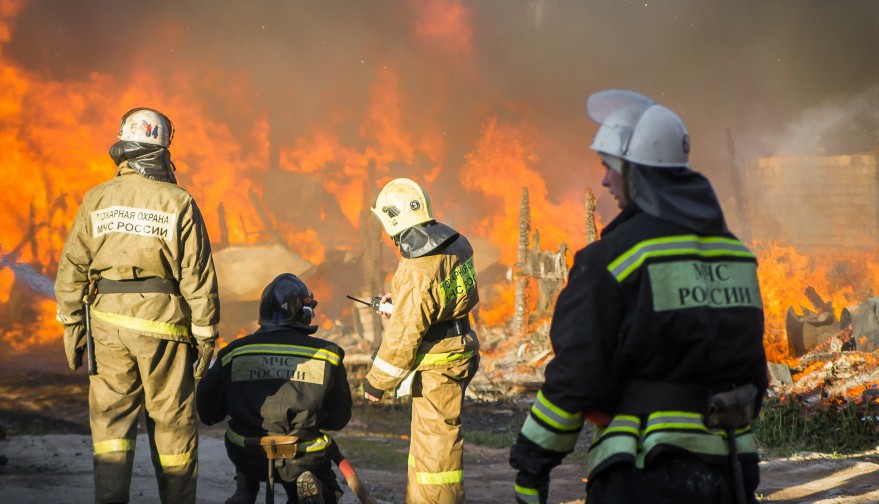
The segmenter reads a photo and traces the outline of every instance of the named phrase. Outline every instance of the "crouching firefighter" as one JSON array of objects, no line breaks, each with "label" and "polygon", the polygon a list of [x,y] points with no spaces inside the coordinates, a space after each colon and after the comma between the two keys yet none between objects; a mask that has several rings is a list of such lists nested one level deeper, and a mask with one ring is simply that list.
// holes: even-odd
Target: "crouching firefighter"
[{"label": "crouching firefighter", "polygon": [[[351,418],[352,398],[343,361],[344,351],[335,344],[312,336],[319,329],[311,324],[317,302],[304,282],[292,273],[278,275],[263,291],[259,309],[259,329],[254,333],[234,341],[218,352],[217,358],[198,387],[196,400],[199,417],[209,426],[229,417],[225,441],[228,456],[236,468],[236,490],[225,504],[253,504],[257,496],[260,481],[273,481],[277,478],[287,493],[287,502],[291,504],[334,504],[342,494],[331,465],[340,455],[333,439],[322,431],[343,429]],[[277,453],[278,458],[269,466],[266,448]]]},{"label": "crouching firefighter", "polygon": [[68,234],[59,262],[55,286],[59,321],[64,324],[64,343],[70,369],[81,367],[84,347],[89,347],[89,404],[94,453],[95,502],[100,503],[128,502],[139,416],[144,409],[152,462],[157,476],[161,502],[194,503],[196,499],[197,449],[197,428],[194,404],[195,382],[204,373],[213,353],[220,315],[217,285],[208,234],[196,201],[177,183],[169,150],[174,130],[169,118],[153,109],[137,108],[123,115],[116,141],[108,151],[116,166],[115,177],[87,191]]},{"label": "crouching firefighter", "polygon": [[766,358],[762,343],[764,322],[755,255],[727,229],[720,205],[707,178],[689,169],[687,129],[676,114],[643,95],[622,89],[594,93],[587,102],[587,112],[599,126],[591,148],[598,153],[606,172],[603,184],[618,202],[621,213],[603,230],[601,239],[577,252],[566,287],[559,295],[549,332],[555,356],[545,370],[545,381],[511,451],[510,464],[518,471],[514,489],[517,503],[546,503],[551,472],[574,447],[585,420],[596,424],[588,456],[587,502],[593,504],[692,502],[719,504],[756,503],[754,492],[759,482],[757,450],[750,423],[759,411],[767,384]]}]

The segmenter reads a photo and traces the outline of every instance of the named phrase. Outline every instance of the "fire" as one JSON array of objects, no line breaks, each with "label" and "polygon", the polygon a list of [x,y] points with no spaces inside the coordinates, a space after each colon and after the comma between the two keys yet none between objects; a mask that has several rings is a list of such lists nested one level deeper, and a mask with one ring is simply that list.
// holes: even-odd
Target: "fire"
[{"label": "fire", "polygon": [[753,248],[758,258],[758,276],[765,310],[766,328],[764,342],[769,360],[775,362],[791,362],[785,334],[785,318],[789,306],[801,313],[803,307],[814,309],[803,293],[810,285],[827,301],[832,304],[835,316],[839,319],[842,309],[848,306],[862,302],[879,290],[879,272],[873,262],[876,251],[868,252],[849,251],[838,256],[810,256],[799,252],[792,247],[777,243],[764,244],[756,243]]}]

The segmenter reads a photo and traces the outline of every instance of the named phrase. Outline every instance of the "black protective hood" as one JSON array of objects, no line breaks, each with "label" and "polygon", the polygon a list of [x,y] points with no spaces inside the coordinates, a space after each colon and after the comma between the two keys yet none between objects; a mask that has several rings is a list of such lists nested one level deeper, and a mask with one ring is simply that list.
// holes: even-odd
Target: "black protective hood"
[{"label": "black protective hood", "polygon": [[659,168],[630,163],[625,163],[623,173],[629,200],[644,212],[657,218],[668,221],[703,234],[712,234],[728,232],[721,206],[711,185],[706,177],[685,167]]},{"label": "black protective hood", "polygon": [[459,236],[458,232],[446,225],[433,221],[416,225],[409,228],[400,233],[398,240],[401,254],[405,258],[416,258],[426,256],[454,240]]},{"label": "black protective hood", "polygon": [[142,176],[154,180],[176,184],[177,182],[175,174],[176,168],[171,160],[170,152],[167,148],[157,145],[147,143],[127,141],[118,141],[110,147],[109,154],[117,167],[124,161],[128,161],[127,165]]}]

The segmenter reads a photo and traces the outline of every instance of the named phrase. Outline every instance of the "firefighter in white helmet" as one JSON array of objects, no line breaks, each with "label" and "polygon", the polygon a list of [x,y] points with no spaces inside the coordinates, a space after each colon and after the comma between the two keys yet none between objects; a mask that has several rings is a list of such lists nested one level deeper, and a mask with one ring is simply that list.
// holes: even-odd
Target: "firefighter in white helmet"
[{"label": "firefighter in white helmet", "polygon": [[465,389],[478,369],[479,345],[476,333],[470,328],[469,313],[479,301],[471,245],[463,235],[434,219],[428,195],[418,184],[408,178],[398,178],[387,183],[378,196],[372,210],[398,247],[402,258],[392,281],[391,290],[382,301],[391,301],[393,305],[380,347],[363,384],[366,399],[379,400],[386,391],[399,391],[400,384],[411,380],[412,414],[406,503],[461,503],[465,500],[463,487],[461,411]]},{"label": "firefighter in white helmet", "polygon": [[587,491],[589,504],[689,502],[712,503],[757,503],[753,493],[759,481],[756,445],[749,424],[759,411],[767,385],[766,362],[763,346],[763,314],[755,255],[727,229],[719,203],[707,178],[689,168],[689,135],[678,115],[641,94],[625,90],[609,90],[593,94],[587,102],[587,114],[600,125],[592,145],[606,170],[603,184],[620,205],[621,213],[604,229],[600,240],[577,252],[567,285],[558,298],[549,334],[556,355],[545,370],[545,381],[511,451],[510,463],[518,472],[515,485],[517,503],[546,503],[551,469],[573,450],[585,420],[596,424],[587,459],[588,475]]},{"label": "firefighter in white helmet", "polygon": [[217,284],[208,234],[197,203],[188,192],[177,185],[169,150],[174,131],[169,118],[154,109],[136,108],[122,116],[117,141],[108,151],[116,167],[115,177],[87,191],[68,235],[58,265],[55,291],[58,304],[58,319],[64,326],[64,345],[70,369],[81,367],[86,339],[86,324],[90,322],[97,374],[90,374],[90,422],[93,441],[96,503],[128,502],[139,413],[144,409],[151,454],[162,502],[195,503],[197,460],[197,429],[194,405],[194,384],[205,372],[213,354],[220,314]]}]

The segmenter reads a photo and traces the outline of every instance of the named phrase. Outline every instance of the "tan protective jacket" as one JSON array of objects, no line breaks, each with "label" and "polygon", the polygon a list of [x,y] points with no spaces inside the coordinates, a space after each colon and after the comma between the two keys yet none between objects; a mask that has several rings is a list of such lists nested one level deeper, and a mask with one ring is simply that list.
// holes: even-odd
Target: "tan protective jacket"
[{"label": "tan protective jacket", "polygon": [[83,297],[89,282],[99,279],[124,280],[158,277],[174,281],[179,285],[179,294],[131,293],[98,294],[92,306],[92,316],[113,324],[172,341],[190,342],[193,337],[197,342],[214,340],[217,336],[220,315],[217,283],[208,234],[200,211],[191,195],[175,184],[157,181],[141,176],[122,162],[114,178],[88,191],[84,197],[67,239],[59,262],[55,289],[58,307],[58,320],[65,325],[83,323]]},{"label": "tan protective jacket", "polygon": [[395,389],[410,370],[445,365],[470,357],[477,347],[467,349],[462,338],[447,338],[434,342],[424,342],[423,337],[432,324],[464,317],[475,307],[479,300],[473,261],[473,249],[465,237],[460,236],[438,253],[412,259],[402,258],[392,281],[392,299],[394,307],[373,365],[366,378],[370,384],[377,389],[386,391]]}]

